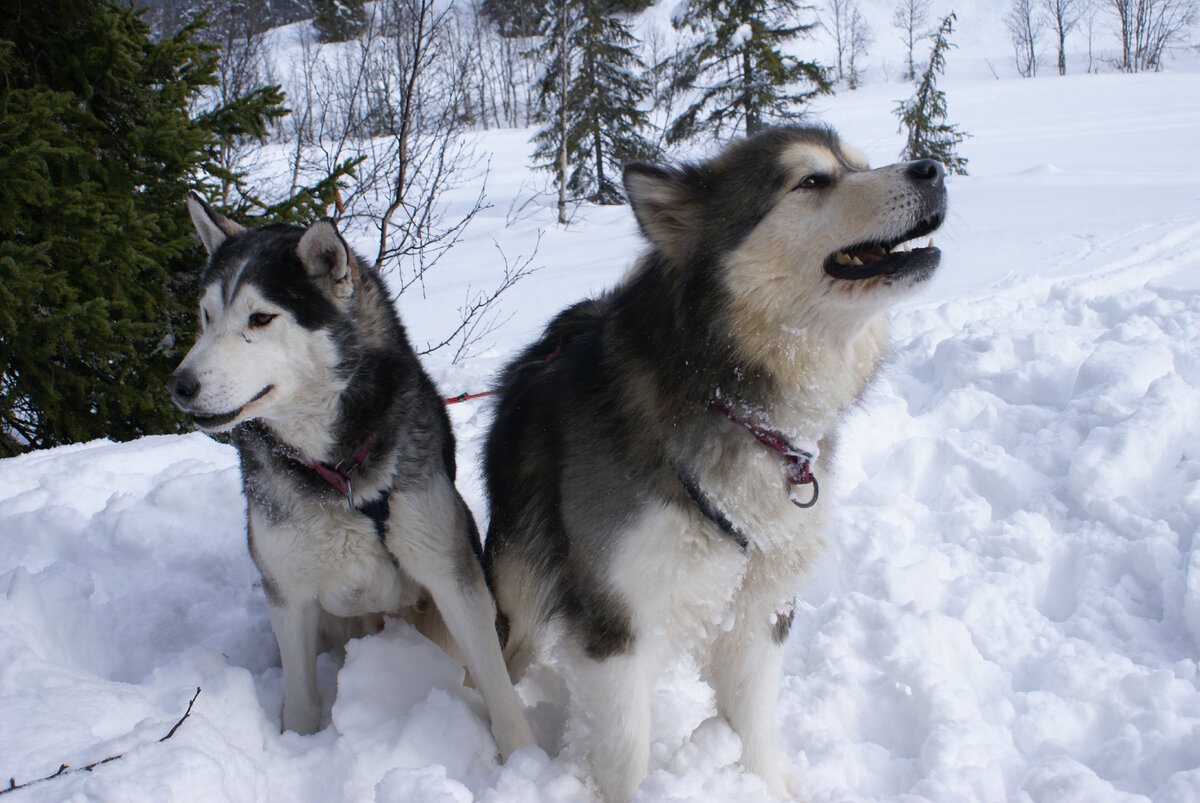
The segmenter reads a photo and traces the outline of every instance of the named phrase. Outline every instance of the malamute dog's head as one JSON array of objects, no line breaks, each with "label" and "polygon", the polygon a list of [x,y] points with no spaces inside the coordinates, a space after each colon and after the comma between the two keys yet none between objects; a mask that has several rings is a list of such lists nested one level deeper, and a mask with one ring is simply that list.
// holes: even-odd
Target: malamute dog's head
[{"label": "malamute dog's head", "polygon": [[944,170],[935,160],[920,160],[870,169],[864,156],[824,128],[775,127],[734,144],[709,162],[676,168],[635,164],[626,168],[625,185],[641,230],[668,263],[680,267],[680,281],[692,281],[697,270],[714,284],[732,318],[724,322],[732,331],[779,340],[779,327],[803,326],[848,342],[871,317],[934,273],[941,255],[936,247],[908,244],[926,237],[941,225],[946,209]]},{"label": "malamute dog's head", "polygon": [[324,443],[309,443],[300,430],[321,431],[332,427],[337,400],[355,370],[354,360],[365,340],[384,340],[395,323],[389,314],[363,320],[361,294],[381,292],[371,284],[375,276],[362,268],[329,219],[306,228],[276,224],[248,230],[216,212],[194,194],[188,200],[190,214],[211,259],[202,279],[200,306],[201,334],[167,384],[178,407],[193,415],[198,426],[207,431],[223,431],[252,418],[264,419],[282,438],[303,449],[321,452]]}]

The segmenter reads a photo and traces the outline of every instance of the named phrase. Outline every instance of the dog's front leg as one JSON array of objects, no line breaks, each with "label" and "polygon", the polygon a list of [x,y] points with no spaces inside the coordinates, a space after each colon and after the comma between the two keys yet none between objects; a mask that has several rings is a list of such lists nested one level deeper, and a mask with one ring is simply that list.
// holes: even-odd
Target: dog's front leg
[{"label": "dog's front leg", "polygon": [[787,774],[789,765],[778,745],[775,721],[775,713],[784,642],[791,622],[792,606],[771,605],[759,600],[738,600],[734,627],[718,636],[712,647],[704,677],[714,688],[718,713],[726,719],[742,740],[742,765],[762,779],[769,792],[777,797],[785,797],[789,794]]},{"label": "dog's front leg", "polygon": [[281,728],[303,734],[315,733],[320,728],[321,706],[316,680],[316,665],[320,608],[317,600],[315,596],[300,600],[286,600],[279,603],[268,603],[271,624],[279,646],[284,680],[284,697]]},{"label": "dog's front leg", "polygon": [[572,648],[570,681],[574,726],[587,729],[577,737],[586,747],[590,773],[603,799],[609,803],[623,803],[631,799],[647,773],[650,749],[652,689],[662,664],[648,645],[636,641],[631,651],[597,660],[584,654],[579,647]]}]

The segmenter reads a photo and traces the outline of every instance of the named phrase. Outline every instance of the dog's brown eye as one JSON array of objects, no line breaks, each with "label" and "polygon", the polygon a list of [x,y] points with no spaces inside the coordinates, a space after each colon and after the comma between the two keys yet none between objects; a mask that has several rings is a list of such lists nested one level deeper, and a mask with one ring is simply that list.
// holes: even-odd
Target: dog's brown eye
[{"label": "dog's brown eye", "polygon": [[275,314],[260,312],[252,314],[249,318],[249,326],[252,328],[260,328],[266,326],[278,316]]},{"label": "dog's brown eye", "polygon": [[798,183],[795,189],[817,189],[827,187],[831,184],[831,180],[829,176],[820,174],[814,174],[805,177]]}]

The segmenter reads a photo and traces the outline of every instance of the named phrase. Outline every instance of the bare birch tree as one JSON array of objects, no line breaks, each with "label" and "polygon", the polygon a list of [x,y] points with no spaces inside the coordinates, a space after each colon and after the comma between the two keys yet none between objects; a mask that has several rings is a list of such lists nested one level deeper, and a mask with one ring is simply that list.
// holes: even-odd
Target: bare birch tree
[{"label": "bare birch tree", "polygon": [[914,51],[918,43],[930,36],[929,24],[930,0],[900,0],[894,9],[892,25],[899,30],[906,49],[906,63],[904,80],[915,80],[917,72],[914,57]]},{"label": "bare birch tree", "polygon": [[1195,24],[1200,10],[1200,0],[1104,0],[1106,7],[1116,17],[1121,47],[1120,68],[1127,73],[1161,69],[1163,57],[1168,46],[1177,42],[1187,34]]},{"label": "bare birch tree", "polygon": [[[387,279],[396,296],[410,291],[423,292],[429,273],[461,238],[470,222],[486,207],[487,164],[475,152],[468,129],[474,118],[468,98],[472,83],[464,79],[462,50],[451,46],[454,23],[451,7],[431,0],[384,0],[371,6],[359,37],[347,43],[317,45],[312,41],[297,79],[305,82],[295,97],[304,97],[306,108],[296,111],[293,181],[350,161],[356,164],[356,178],[341,193],[335,214],[349,231],[366,235],[373,241],[371,262]],[[529,258],[509,266],[494,289],[469,291],[459,311],[462,318],[444,337],[435,337],[431,348],[452,347],[458,360],[490,327],[483,324],[496,297],[529,271]],[[449,205],[447,193],[468,184],[476,186],[466,204]]]},{"label": "bare birch tree", "polygon": [[1027,78],[1036,76],[1038,62],[1037,49],[1043,28],[1042,21],[1034,9],[1032,0],[1015,0],[1004,21],[1014,48],[1014,56],[1017,70],[1020,75]]},{"label": "bare birch tree", "polygon": [[1066,57],[1065,42],[1068,35],[1079,23],[1086,0],[1041,0],[1041,10],[1056,40],[1057,46],[1057,66],[1059,75],[1066,75]]},{"label": "bare birch tree", "polygon": [[866,56],[869,48],[874,41],[870,26],[856,4],[852,3],[848,19],[847,30],[848,47],[847,52],[847,84],[850,89],[857,89],[861,83],[859,64],[860,57]]},{"label": "bare birch tree", "polygon": [[822,23],[823,27],[833,36],[836,53],[836,73],[838,82],[844,80],[845,76],[844,66],[847,59],[848,39],[848,19],[850,0],[826,0],[826,5]]}]

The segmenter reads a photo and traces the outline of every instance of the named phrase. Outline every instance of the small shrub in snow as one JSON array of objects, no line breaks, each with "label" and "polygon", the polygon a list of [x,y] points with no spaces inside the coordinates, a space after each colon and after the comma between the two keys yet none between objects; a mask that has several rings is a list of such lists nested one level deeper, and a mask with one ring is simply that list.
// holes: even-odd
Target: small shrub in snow
[{"label": "small shrub in snow", "polygon": [[908,159],[930,158],[941,162],[949,172],[966,175],[967,160],[955,153],[955,147],[969,135],[946,122],[947,110],[945,95],[936,85],[937,76],[944,72],[946,51],[953,46],[948,37],[952,32],[956,14],[952,12],[942,20],[937,31],[928,66],[920,78],[914,95],[910,100],[899,103],[895,111],[900,120],[902,130],[907,129],[907,141],[900,157]]}]

